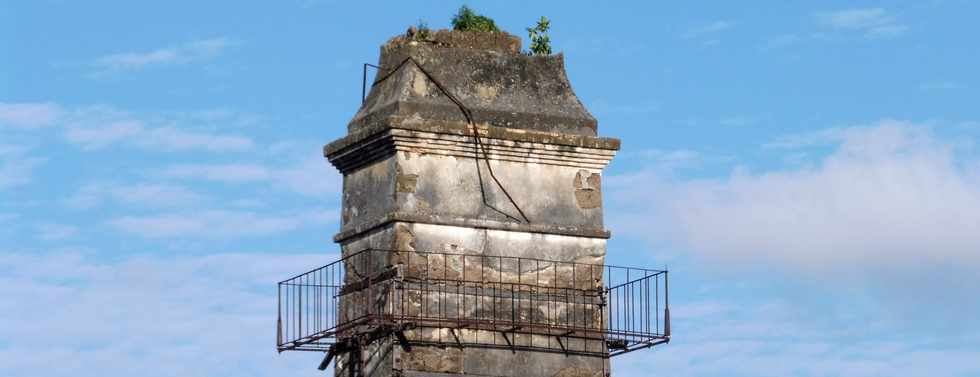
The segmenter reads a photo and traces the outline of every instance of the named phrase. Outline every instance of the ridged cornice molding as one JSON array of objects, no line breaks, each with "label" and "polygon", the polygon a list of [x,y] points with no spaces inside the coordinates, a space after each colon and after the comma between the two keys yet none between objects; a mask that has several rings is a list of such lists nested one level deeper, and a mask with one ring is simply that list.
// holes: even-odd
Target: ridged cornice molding
[{"label": "ridged cornice molding", "polygon": [[[477,158],[478,144],[473,135],[473,127],[463,122],[422,120],[402,117],[391,117],[383,124],[358,130],[325,146],[324,154],[335,167],[345,174],[399,152],[427,155],[438,155],[465,158]],[[476,125],[481,145],[479,157],[494,161],[503,161],[534,164],[542,164],[593,169],[601,169],[609,163],[619,148],[620,143],[618,139],[578,135],[541,132],[482,125]]]}]

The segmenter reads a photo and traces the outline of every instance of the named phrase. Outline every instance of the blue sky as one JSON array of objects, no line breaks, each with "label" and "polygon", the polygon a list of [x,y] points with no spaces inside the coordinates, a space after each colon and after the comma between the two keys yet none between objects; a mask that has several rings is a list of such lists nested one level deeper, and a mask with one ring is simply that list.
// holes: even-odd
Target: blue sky
[{"label": "blue sky", "polygon": [[[613,360],[618,376],[980,376],[980,159],[979,52],[975,40],[980,3],[965,1],[867,2],[687,2],[683,4],[540,2],[528,4],[468,2],[519,36],[542,14],[551,18],[553,48],[564,53],[569,76],[580,98],[599,120],[599,134],[623,139],[623,149],[604,174],[610,263],[671,267],[674,339],[669,345]],[[379,44],[421,19],[437,29],[445,26],[461,2],[367,3],[303,0],[272,2],[135,2],[3,1],[0,10],[0,298],[0,376],[218,376],[315,375],[319,355],[274,353],[274,282],[335,258],[331,235],[338,229],[339,175],[321,158],[319,146],[341,136],[359,104],[361,63],[376,62]]]}]

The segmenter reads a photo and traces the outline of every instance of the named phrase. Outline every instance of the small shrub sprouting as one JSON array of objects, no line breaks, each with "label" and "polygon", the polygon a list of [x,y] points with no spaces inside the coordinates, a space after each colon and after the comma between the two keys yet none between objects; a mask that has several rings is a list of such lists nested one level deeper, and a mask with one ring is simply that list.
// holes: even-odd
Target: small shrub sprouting
[{"label": "small shrub sprouting", "polygon": [[409,28],[409,34],[412,39],[418,41],[423,41],[428,40],[431,36],[431,31],[426,22],[422,20],[419,20],[417,25]]},{"label": "small shrub sprouting", "polygon": [[493,20],[485,16],[477,14],[471,9],[464,5],[459,10],[452,20],[453,29],[460,31],[493,32],[500,32],[500,30],[495,24]]},{"label": "small shrub sprouting", "polygon": [[547,34],[547,32],[550,27],[550,21],[546,17],[542,16],[537,23],[536,26],[527,28],[528,34],[531,41],[530,48],[528,55],[533,55],[544,56],[551,55],[552,51],[550,43],[550,38]]}]

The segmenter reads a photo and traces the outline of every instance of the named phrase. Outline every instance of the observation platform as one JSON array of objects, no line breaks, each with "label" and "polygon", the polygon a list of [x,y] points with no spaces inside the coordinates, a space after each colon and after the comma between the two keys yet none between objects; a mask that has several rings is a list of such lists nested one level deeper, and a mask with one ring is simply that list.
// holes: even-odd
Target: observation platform
[{"label": "observation platform", "polygon": [[404,350],[410,351],[412,345],[433,345],[449,347],[498,348],[609,357],[666,343],[670,340],[668,271],[528,258],[473,254],[369,249],[351,254],[342,259],[278,283],[277,350],[281,351],[317,351],[335,355],[356,342],[369,342],[393,335]]}]

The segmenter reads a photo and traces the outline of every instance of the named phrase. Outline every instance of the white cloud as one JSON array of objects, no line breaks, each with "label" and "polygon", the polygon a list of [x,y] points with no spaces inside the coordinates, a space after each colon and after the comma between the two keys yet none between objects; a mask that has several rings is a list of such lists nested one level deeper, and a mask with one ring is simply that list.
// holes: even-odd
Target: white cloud
[{"label": "white cloud", "polygon": [[154,66],[180,65],[212,59],[228,48],[237,44],[237,42],[224,37],[196,40],[181,45],[157,49],[152,51],[144,52],[130,52],[113,54],[100,57],[94,60],[92,65],[95,70],[91,75],[97,77],[112,73],[138,70]]},{"label": "white cloud", "polygon": [[51,223],[43,223],[36,226],[38,237],[43,240],[50,241],[61,240],[73,237],[78,233],[78,228],[72,225]]},{"label": "white cloud", "polygon": [[272,215],[243,211],[212,210],[144,216],[123,216],[109,220],[108,224],[122,231],[148,238],[221,238],[260,237],[281,234],[308,226],[320,226],[334,222],[338,217],[337,211],[325,209],[300,213]]},{"label": "white cloud", "polygon": [[737,24],[733,21],[729,20],[719,20],[689,30],[682,35],[682,38],[686,39],[697,40],[703,46],[712,46],[720,43],[720,35],[725,32],[733,28]]},{"label": "white cloud", "polygon": [[708,24],[692,29],[685,33],[685,38],[696,38],[706,36],[706,35],[719,33],[733,28],[736,24],[734,21],[728,20],[718,20]]},{"label": "white cloud", "polygon": [[0,128],[5,126],[15,128],[32,129],[44,127],[51,125],[58,117],[61,111],[58,105],[51,103],[4,103],[0,102]]},{"label": "white cloud", "polygon": [[144,132],[145,129],[140,122],[132,120],[125,120],[106,123],[88,127],[71,127],[66,130],[64,135],[67,141],[80,146],[85,149],[97,149],[102,148],[108,145],[132,138]]},{"label": "white cloud", "polygon": [[0,189],[4,189],[29,184],[33,179],[33,173],[36,168],[46,161],[46,159],[29,155],[30,148],[19,145],[0,144]]},{"label": "white cloud", "polygon": [[182,186],[167,184],[140,183],[136,184],[92,183],[82,187],[65,201],[68,206],[74,208],[91,208],[99,205],[108,199],[124,205],[134,205],[156,207],[169,207],[182,206],[197,203],[203,200],[204,196]]},{"label": "white cloud", "polygon": [[224,135],[201,131],[193,131],[176,127],[174,120],[147,115],[139,116],[111,107],[99,106],[89,106],[72,109],[70,113],[58,120],[65,125],[64,137],[68,142],[87,150],[93,150],[119,144],[130,145],[145,149],[169,151],[200,150],[216,152],[248,150],[254,146],[252,140],[243,136]]},{"label": "white cloud", "polygon": [[663,168],[670,169],[680,166],[695,163],[702,159],[704,157],[699,152],[688,149],[669,150],[653,149],[641,151],[642,156],[650,160],[654,161],[656,165]]},{"label": "white cloud", "polygon": [[[832,127],[809,132],[789,135],[777,138],[769,142],[763,143],[762,147],[766,149],[783,150],[796,150],[811,147],[825,147],[838,145],[850,138],[859,136],[859,134],[866,132],[866,128],[860,127],[845,128],[841,127]],[[893,126],[899,126],[908,125],[903,122],[892,120],[882,120],[878,125]]]},{"label": "white cloud", "polygon": [[623,103],[615,101],[611,102],[601,98],[592,103],[589,107],[590,111],[597,115],[616,114],[645,114],[660,111],[661,107],[660,103],[651,99],[649,100],[627,103]]},{"label": "white cloud", "polygon": [[[946,297],[962,297],[970,292],[968,281],[978,281],[967,272],[980,267],[980,161],[958,158],[953,145],[937,139],[926,128],[899,121],[883,121],[872,127],[842,128],[806,136],[780,146],[797,147],[818,141],[838,140],[834,150],[818,164],[788,170],[753,173],[736,168],[729,177],[718,179],[682,180],[652,168],[633,174],[609,177],[604,185],[610,196],[612,228],[658,245],[690,250],[696,259],[730,267],[751,268],[763,266],[797,276],[826,278],[828,274],[841,281],[860,281],[881,287],[885,296],[903,288],[909,294],[922,286],[946,290]],[[922,283],[908,288],[908,279]]]},{"label": "white cloud", "polygon": [[899,36],[905,32],[907,28],[903,25],[899,24],[894,16],[882,8],[855,8],[828,12],[822,12],[815,14],[816,21],[823,26],[836,30],[843,31],[850,31],[863,33],[867,37],[871,38]]},{"label": "white cloud", "polygon": [[756,117],[741,115],[732,115],[734,116],[725,117],[719,120],[719,123],[724,126],[737,127],[741,127],[753,125],[759,122],[759,119]]},{"label": "white cloud", "polygon": [[0,333],[5,344],[0,344],[0,375],[12,377],[45,376],[205,376],[226,375],[235,370],[254,376],[318,376],[323,374],[315,368],[323,354],[312,353],[276,353],[274,348],[276,316],[276,281],[327,263],[336,257],[326,253],[293,254],[285,253],[248,254],[228,253],[202,256],[128,256],[105,261],[75,253],[0,253],[0,319]]},{"label": "white cloud", "polygon": [[225,151],[238,151],[250,149],[253,145],[252,141],[245,137],[213,134],[209,133],[188,131],[170,127],[149,128],[143,126],[142,122],[135,120],[124,120],[78,127],[69,127],[65,133],[66,140],[88,150],[100,149],[112,144],[121,143],[128,143],[145,149],[174,151],[179,150],[202,150],[218,152]]},{"label": "white cloud", "polygon": [[100,149],[111,145],[124,144],[152,150],[177,151],[182,150],[201,150],[217,152],[249,150],[255,145],[247,136],[223,135],[205,131],[191,130],[186,127],[202,125],[209,127],[220,122],[236,127],[255,123],[255,117],[241,115],[227,109],[221,109],[197,112],[158,115],[150,114],[138,115],[108,106],[96,106],[64,107],[51,103],[0,103],[0,124],[23,129],[34,129],[52,125],[61,126],[65,140],[86,150]]},{"label": "white cloud", "polygon": [[767,38],[763,42],[761,47],[766,50],[771,49],[777,49],[787,47],[795,44],[800,42],[801,38],[798,34],[788,33],[786,34],[782,34]]},{"label": "white cloud", "polygon": [[948,81],[931,81],[920,84],[920,89],[927,90],[946,90],[959,89],[965,87],[961,83],[954,81]]},{"label": "white cloud", "polygon": [[874,332],[876,325],[838,317],[826,310],[818,314],[827,317],[819,326],[805,317],[794,303],[751,298],[741,302],[717,301],[693,301],[685,305],[671,306],[673,338],[669,344],[658,346],[650,350],[634,352],[612,359],[613,374],[617,376],[650,376],[652,369],[671,376],[730,376],[735,377],[830,376],[853,377],[896,376],[974,376],[980,373],[980,365],[975,362],[980,356],[980,350],[974,345],[936,345],[944,336],[916,336],[903,329],[892,329],[888,336],[879,337]]},{"label": "white cloud", "polygon": [[341,177],[337,170],[330,166],[324,157],[317,154],[301,160],[294,165],[281,170],[276,174],[277,184],[298,193],[310,196],[322,196],[340,191]]},{"label": "white cloud", "polygon": [[249,163],[221,164],[190,164],[174,165],[163,170],[158,175],[167,178],[190,179],[231,183],[267,182],[281,188],[305,195],[314,196],[321,196],[339,191],[340,181],[339,173],[329,165],[325,159],[317,154],[304,158],[282,167],[274,167],[261,164]]},{"label": "white cloud", "polygon": [[254,146],[251,140],[245,137],[237,136],[218,135],[188,131],[170,127],[161,127],[147,130],[135,143],[150,148],[177,150],[198,149],[212,151],[222,151],[245,150]]},{"label": "white cloud", "polygon": [[265,165],[246,163],[234,163],[232,164],[188,164],[176,165],[163,169],[160,175],[164,177],[186,179],[196,179],[209,181],[228,182],[252,182],[269,180],[273,174]]}]

